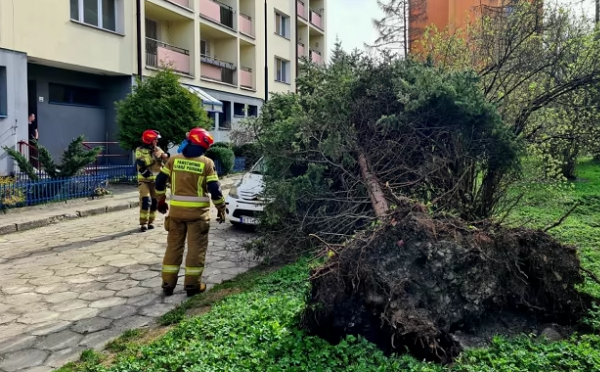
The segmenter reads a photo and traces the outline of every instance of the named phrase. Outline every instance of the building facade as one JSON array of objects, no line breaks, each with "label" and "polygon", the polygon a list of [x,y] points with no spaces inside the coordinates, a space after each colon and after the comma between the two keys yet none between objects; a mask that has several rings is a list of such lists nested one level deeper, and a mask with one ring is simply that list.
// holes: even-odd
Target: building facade
[{"label": "building facade", "polygon": [[[91,145],[105,146],[105,162],[112,164],[126,164],[131,161],[130,155],[116,145],[118,131],[114,103],[129,93],[137,75],[150,76],[164,66],[169,66],[179,74],[182,85],[201,98],[206,109],[215,122],[214,135],[217,141],[228,141],[230,132],[244,117],[257,115],[264,101],[271,92],[295,92],[295,78],[302,56],[317,62],[326,62],[326,0],[6,0],[0,0],[0,146],[16,147],[27,153],[28,113],[36,114],[40,143],[57,158],[72,139],[83,134]],[[13,171],[16,167],[0,149],[0,175]]]},{"label": "building facade", "polygon": [[487,7],[496,8],[501,8],[509,11],[512,5],[519,0],[441,0],[437,1],[417,0],[411,0],[418,4],[419,10],[422,5],[425,11],[417,17],[410,17],[409,28],[409,33],[414,34],[410,38],[410,51],[414,51],[419,47],[418,42],[420,37],[427,26],[433,25],[440,31],[447,29],[450,34],[454,34],[457,30],[466,26],[469,19],[473,19],[473,16],[481,12],[481,10]]}]

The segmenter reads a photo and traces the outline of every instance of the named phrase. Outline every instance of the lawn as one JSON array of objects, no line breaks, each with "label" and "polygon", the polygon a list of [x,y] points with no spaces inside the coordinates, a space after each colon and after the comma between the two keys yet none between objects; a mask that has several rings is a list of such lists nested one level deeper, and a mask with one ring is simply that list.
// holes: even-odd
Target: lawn
[{"label": "lawn", "polygon": [[[64,366],[59,372],[96,371],[135,372],[216,371],[299,371],[321,372],[330,371],[498,372],[559,372],[590,372],[600,370],[600,335],[573,335],[571,339],[553,343],[540,342],[525,336],[510,340],[496,339],[490,348],[466,352],[454,365],[444,367],[418,361],[410,357],[387,357],[366,341],[352,337],[335,346],[305,334],[297,325],[308,288],[308,273],[311,263],[305,259],[277,270],[256,269],[193,299],[161,319],[163,327],[148,331],[130,331],[109,345],[105,353],[83,352],[81,361]],[[600,275],[600,165],[585,160],[579,167],[579,180],[568,190],[538,186],[529,188],[519,208],[514,210],[510,218],[511,222],[525,221],[532,226],[541,227],[548,226],[559,219],[576,201],[582,203],[563,224],[549,231],[564,242],[575,244],[581,248],[581,258],[585,267]],[[600,286],[588,281],[582,290],[600,295]],[[600,316],[590,318],[600,325]]]}]

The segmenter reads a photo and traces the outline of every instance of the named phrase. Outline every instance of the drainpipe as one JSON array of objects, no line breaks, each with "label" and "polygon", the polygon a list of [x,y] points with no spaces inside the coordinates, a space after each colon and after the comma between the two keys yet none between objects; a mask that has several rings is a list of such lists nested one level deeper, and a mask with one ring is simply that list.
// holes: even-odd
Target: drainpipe
[{"label": "drainpipe", "polygon": [[265,0],[264,3],[264,38],[265,36],[264,42],[265,64],[264,68],[265,80],[265,102],[269,101],[268,100],[268,91],[269,93],[268,86],[269,79],[268,72],[268,46],[267,48],[268,42],[268,25],[267,27],[268,22],[267,13],[268,15],[267,8],[267,0]]},{"label": "drainpipe", "polygon": [[142,79],[142,48],[141,25],[141,0],[136,0],[137,14],[136,18],[137,38],[137,69],[138,79]]}]

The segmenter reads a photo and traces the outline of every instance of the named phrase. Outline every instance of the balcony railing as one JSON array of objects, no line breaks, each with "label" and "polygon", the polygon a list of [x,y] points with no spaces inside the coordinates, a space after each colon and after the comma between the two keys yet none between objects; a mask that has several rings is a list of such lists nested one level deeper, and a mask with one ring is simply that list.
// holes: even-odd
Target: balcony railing
[{"label": "balcony railing", "polygon": [[254,29],[253,22],[251,17],[240,13],[239,16],[238,20],[239,30],[240,32],[249,36],[254,37]]},{"label": "balcony railing", "polygon": [[241,67],[240,72],[240,85],[243,87],[247,88],[254,89],[253,77],[252,70],[251,68],[243,67]]},{"label": "balcony railing", "polygon": [[320,14],[315,11],[311,9],[309,12],[309,19],[310,23],[322,30],[323,29],[323,25],[322,18],[321,14]]},{"label": "balcony railing", "polygon": [[307,18],[306,13],[306,7],[304,1],[300,0],[297,0],[297,12],[299,16],[305,19]]},{"label": "balcony railing", "polygon": [[201,55],[201,77],[234,85],[236,84],[235,79],[235,73],[236,69],[234,64],[229,62],[221,61],[206,55]]},{"label": "balcony railing", "polygon": [[298,57],[302,57],[305,56],[305,46],[302,42],[298,42],[297,45],[297,51]]},{"label": "balcony railing", "polygon": [[215,0],[200,0],[200,14],[204,17],[219,23],[229,28],[233,28],[233,9],[229,6]]},{"label": "balcony railing", "polygon": [[177,4],[186,8],[191,8],[190,3],[191,0],[166,0],[176,4]]},{"label": "balcony railing", "polygon": [[318,64],[322,63],[322,56],[320,52],[312,49],[309,52],[310,57],[311,61]]},{"label": "balcony railing", "polygon": [[190,59],[189,50],[173,46],[163,42],[150,38],[146,38],[146,65],[154,67],[163,67],[162,64],[169,66],[174,70],[186,74],[190,74],[191,70],[190,65]]}]

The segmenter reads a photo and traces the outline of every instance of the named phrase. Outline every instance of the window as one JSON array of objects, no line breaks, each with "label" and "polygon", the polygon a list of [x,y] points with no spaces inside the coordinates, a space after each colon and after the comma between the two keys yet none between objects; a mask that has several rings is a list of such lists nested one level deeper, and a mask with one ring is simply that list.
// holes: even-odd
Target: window
[{"label": "window", "polygon": [[276,59],[276,76],[275,80],[281,82],[289,83],[289,69],[290,63],[287,61],[277,58]]},{"label": "window", "polygon": [[283,15],[277,12],[276,13],[276,30],[275,32],[279,35],[289,39],[290,38],[289,17]]},{"label": "window", "polygon": [[201,40],[201,55],[206,56],[210,56],[210,46],[209,42],[205,40]]},{"label": "window", "polygon": [[6,117],[8,109],[7,108],[8,101],[7,100],[8,93],[7,80],[7,68],[4,66],[0,66],[0,117]]},{"label": "window", "polygon": [[239,103],[234,103],[234,117],[244,117],[246,109],[245,104]]},{"label": "window", "polygon": [[58,104],[66,104],[83,106],[100,107],[100,91],[96,89],[72,86],[53,83],[49,83],[49,103]]},{"label": "window", "polygon": [[107,30],[116,31],[117,29],[116,25],[117,21],[116,2],[119,0],[70,0],[70,19]]},{"label": "window", "polygon": [[249,105],[248,108],[248,116],[251,117],[257,117],[258,115],[258,107],[254,105]]}]

